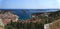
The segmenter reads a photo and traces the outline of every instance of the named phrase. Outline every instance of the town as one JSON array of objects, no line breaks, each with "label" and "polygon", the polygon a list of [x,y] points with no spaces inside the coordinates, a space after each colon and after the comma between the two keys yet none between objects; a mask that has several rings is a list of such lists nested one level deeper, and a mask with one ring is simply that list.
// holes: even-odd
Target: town
[{"label": "town", "polygon": [[[60,11],[52,12],[47,12],[37,13],[33,13],[31,14],[31,18],[30,18],[26,20],[21,20],[17,19],[20,17],[18,15],[14,14],[9,10],[0,10],[0,28],[7,29],[48,29],[46,28],[51,29],[56,29],[60,27],[59,23],[60,25],[59,21],[60,23],[59,19],[60,21]],[[45,26],[48,25],[48,27]],[[51,27],[50,28],[50,26],[51,26]]]}]

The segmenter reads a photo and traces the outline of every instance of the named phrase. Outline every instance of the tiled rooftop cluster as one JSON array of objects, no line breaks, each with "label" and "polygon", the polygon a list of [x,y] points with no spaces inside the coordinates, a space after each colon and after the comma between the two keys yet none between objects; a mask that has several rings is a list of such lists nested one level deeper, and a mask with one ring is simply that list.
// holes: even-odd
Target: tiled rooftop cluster
[{"label": "tiled rooftop cluster", "polygon": [[[14,22],[18,20],[18,16],[11,13],[10,11],[5,11],[5,12],[4,11],[0,11],[0,18],[2,22],[1,23],[3,22],[4,25],[5,25],[11,22],[11,20],[14,21]],[[4,12],[4,13],[3,13]]]}]

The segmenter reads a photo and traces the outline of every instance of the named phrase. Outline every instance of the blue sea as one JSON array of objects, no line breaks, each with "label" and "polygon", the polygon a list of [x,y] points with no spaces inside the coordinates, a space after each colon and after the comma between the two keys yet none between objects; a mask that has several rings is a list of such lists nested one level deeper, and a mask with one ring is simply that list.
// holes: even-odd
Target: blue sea
[{"label": "blue sea", "polygon": [[31,18],[31,14],[33,13],[37,13],[48,12],[54,12],[59,10],[55,9],[3,9],[6,10],[12,10],[12,14],[13,13],[19,16],[19,19],[24,20]]}]

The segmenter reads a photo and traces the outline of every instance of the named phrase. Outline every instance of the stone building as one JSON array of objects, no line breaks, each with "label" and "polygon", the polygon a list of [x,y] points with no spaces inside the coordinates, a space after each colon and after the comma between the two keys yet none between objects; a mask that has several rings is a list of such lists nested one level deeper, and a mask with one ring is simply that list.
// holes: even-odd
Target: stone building
[{"label": "stone building", "polygon": [[0,13],[0,26],[4,26],[9,23],[10,23],[12,19],[13,22],[16,22],[17,21],[19,17],[17,15],[13,14],[9,11],[5,11],[4,13]]}]

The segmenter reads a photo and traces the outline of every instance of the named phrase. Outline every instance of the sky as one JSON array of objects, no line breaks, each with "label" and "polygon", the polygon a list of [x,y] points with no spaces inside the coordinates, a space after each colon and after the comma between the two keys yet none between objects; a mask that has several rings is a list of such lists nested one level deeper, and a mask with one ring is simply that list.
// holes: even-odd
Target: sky
[{"label": "sky", "polygon": [[0,0],[0,9],[60,9],[60,0]]},{"label": "sky", "polygon": [[[17,11],[14,13],[21,17],[21,19],[24,18],[26,18],[30,16],[31,14],[30,13],[43,12],[47,12],[51,11],[49,12],[56,11],[58,10],[51,10],[54,9],[60,9],[60,0],[0,0],[0,9],[6,9],[10,10],[8,9],[14,10],[12,9],[19,10],[24,9],[24,10],[28,9],[29,11],[25,11],[28,13],[22,13],[21,11]],[[52,9],[50,10],[43,10],[41,11],[36,9]],[[30,9],[35,9],[33,10],[29,10]]]}]

